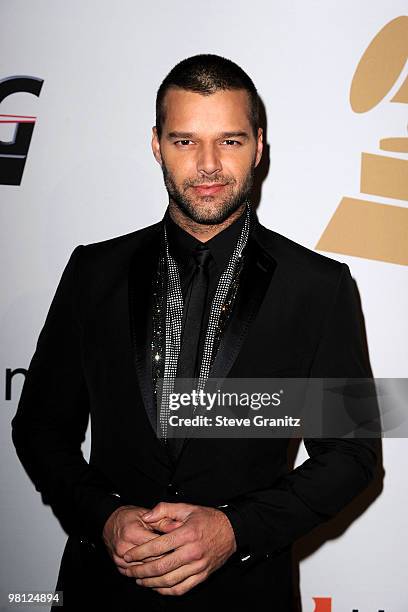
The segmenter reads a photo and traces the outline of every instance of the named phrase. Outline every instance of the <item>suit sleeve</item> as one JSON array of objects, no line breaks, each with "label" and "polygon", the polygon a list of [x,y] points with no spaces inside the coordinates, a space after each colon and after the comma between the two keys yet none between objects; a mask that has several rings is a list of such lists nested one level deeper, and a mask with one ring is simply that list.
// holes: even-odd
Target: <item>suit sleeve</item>
[{"label": "suit sleeve", "polygon": [[81,357],[81,328],[78,313],[78,296],[77,273],[78,263],[83,245],[79,245],[74,249],[64,270],[53,299],[29,366],[16,413],[12,421],[12,439],[21,462],[46,504],[50,505],[66,531],[93,540],[101,536],[105,521],[114,510],[123,504],[104,475],[86,461],[80,448],[85,437],[89,416],[89,404]]},{"label": "suit sleeve", "polygon": [[[335,516],[342,509],[369,484],[375,474],[380,440],[373,438],[346,439],[334,438],[305,438],[304,442],[309,458],[300,466],[278,480],[273,487],[251,493],[231,500],[226,507],[219,507],[228,516],[235,534],[240,560],[253,556],[278,553],[320,524]],[[311,367],[310,378],[371,378],[370,367],[366,355],[360,307],[348,265],[342,264],[333,303],[324,323],[323,332]]]}]

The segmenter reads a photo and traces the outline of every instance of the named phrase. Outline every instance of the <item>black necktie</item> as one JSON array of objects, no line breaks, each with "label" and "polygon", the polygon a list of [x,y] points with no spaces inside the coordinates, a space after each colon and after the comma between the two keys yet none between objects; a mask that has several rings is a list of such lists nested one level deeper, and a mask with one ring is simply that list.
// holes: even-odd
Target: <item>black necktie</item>
[{"label": "black necktie", "polygon": [[[190,297],[184,317],[185,320],[177,369],[177,378],[193,379],[198,376],[200,367],[199,358],[200,339],[201,335],[205,333],[203,326],[203,319],[206,306],[209,279],[208,278],[208,265],[212,256],[208,247],[204,244],[199,244],[193,253],[196,264],[191,283],[191,288]],[[184,442],[184,438],[168,438],[167,443],[169,451],[174,461],[176,461],[182,449]],[[179,392],[187,392],[191,391],[191,385],[187,385],[176,384],[176,387]]]},{"label": "black necktie", "polygon": [[211,253],[208,247],[204,244],[200,244],[196,248],[193,254],[196,264],[191,283],[191,288],[190,297],[185,314],[185,321],[178,364],[177,375],[178,378],[195,378],[199,372],[199,356],[200,336],[206,330],[202,329],[208,289],[208,265],[211,258]]}]

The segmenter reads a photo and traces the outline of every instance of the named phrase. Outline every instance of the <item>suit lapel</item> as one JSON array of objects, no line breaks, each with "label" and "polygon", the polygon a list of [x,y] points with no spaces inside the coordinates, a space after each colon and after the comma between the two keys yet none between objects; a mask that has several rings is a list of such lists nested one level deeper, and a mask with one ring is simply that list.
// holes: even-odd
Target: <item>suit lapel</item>
[{"label": "suit lapel", "polygon": [[160,233],[162,221],[152,227],[152,232],[138,247],[132,256],[129,268],[128,284],[129,290],[129,315],[132,340],[134,363],[145,410],[156,439],[160,442],[156,435],[156,408],[153,393],[150,346],[152,327],[152,282],[156,273],[160,248]]},{"label": "suit lapel", "polygon": [[261,248],[256,240],[252,239],[248,245],[247,259],[245,263],[236,302],[231,318],[221,339],[218,351],[209,375],[212,378],[223,378],[227,377],[238,355],[249,330],[250,326],[260,307],[271,280],[275,268],[276,262]]}]

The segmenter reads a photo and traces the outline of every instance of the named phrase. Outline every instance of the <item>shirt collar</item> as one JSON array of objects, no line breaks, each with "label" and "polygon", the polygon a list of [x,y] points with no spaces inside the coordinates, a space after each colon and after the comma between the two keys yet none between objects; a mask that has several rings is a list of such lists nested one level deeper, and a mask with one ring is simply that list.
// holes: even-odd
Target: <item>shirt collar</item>
[{"label": "shirt collar", "polygon": [[[245,208],[243,213],[230,225],[205,243],[210,250],[218,271],[222,272],[226,266],[236,244],[245,220]],[[186,231],[173,221],[167,209],[164,218],[168,237],[169,251],[179,264],[186,266],[190,264],[193,258],[193,252],[197,246],[203,243]]]}]

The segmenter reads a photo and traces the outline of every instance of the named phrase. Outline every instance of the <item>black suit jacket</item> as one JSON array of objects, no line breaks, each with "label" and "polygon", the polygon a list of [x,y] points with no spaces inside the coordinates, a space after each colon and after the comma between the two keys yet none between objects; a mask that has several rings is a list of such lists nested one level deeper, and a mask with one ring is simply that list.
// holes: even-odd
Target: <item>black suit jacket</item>
[{"label": "black suit jacket", "polygon": [[[75,248],[65,267],[32,358],[16,414],[12,421],[12,436],[19,458],[46,504],[50,504],[69,536],[62,560],[57,588],[64,589],[65,610],[91,609],[93,604],[107,610],[135,610],[138,602],[146,608],[205,609],[223,599],[236,609],[249,609],[267,598],[273,611],[292,610],[291,543],[340,511],[372,480],[376,461],[375,445],[371,439],[304,439],[309,459],[292,472],[287,469],[287,439],[187,439],[178,463],[173,465],[164,445],[155,435],[155,412],[151,391],[151,374],[148,344],[151,322],[151,281],[156,268],[161,222],[123,236]],[[239,296],[209,376],[216,377],[370,377],[358,300],[348,266],[312,251],[261,225],[255,216]],[[213,506],[224,505],[236,536],[239,551],[205,581],[181,597],[164,597],[118,573],[101,540],[102,527],[112,511],[125,503],[151,507],[161,500]],[[91,456],[88,464],[80,450],[91,415]]]}]

